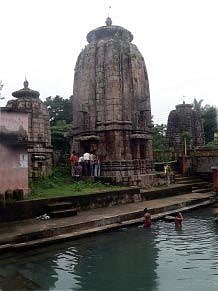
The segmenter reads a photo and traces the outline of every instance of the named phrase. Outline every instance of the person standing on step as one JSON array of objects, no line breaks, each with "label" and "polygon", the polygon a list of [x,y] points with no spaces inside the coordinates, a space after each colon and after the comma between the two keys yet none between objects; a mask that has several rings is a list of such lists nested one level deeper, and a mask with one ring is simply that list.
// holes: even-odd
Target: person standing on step
[{"label": "person standing on step", "polygon": [[171,165],[167,164],[166,165],[164,168],[165,173],[166,181],[167,186],[169,186],[171,181],[171,175],[172,171],[170,166]]},{"label": "person standing on step", "polygon": [[78,162],[79,157],[78,156],[75,151],[73,151],[70,157],[71,167],[71,174],[73,178],[75,175],[75,169],[76,165]]},{"label": "person standing on step", "polygon": [[78,182],[81,180],[82,172],[82,167],[81,163],[76,163],[75,168],[75,181]]},{"label": "person standing on step", "polygon": [[84,164],[84,175],[86,176],[90,176],[90,153],[86,152],[83,154]]},{"label": "person standing on step", "polygon": [[94,176],[96,177],[100,176],[100,160],[98,156],[95,156],[94,165]]},{"label": "person standing on step", "polygon": [[92,151],[90,154],[90,176],[94,176],[94,166],[95,156]]}]

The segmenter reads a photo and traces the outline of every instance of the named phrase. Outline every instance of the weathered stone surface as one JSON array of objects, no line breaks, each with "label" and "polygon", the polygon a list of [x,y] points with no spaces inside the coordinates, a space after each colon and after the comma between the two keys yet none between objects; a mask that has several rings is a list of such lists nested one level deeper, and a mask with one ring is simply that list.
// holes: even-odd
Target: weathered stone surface
[{"label": "weathered stone surface", "polygon": [[49,114],[43,102],[39,98],[39,92],[32,90],[28,87],[28,83],[26,80],[24,83],[24,88],[12,93],[12,97],[13,96],[18,99],[8,101],[6,107],[7,111],[18,112],[24,112],[29,114],[28,129],[28,157],[29,173],[29,177],[39,177],[47,174],[51,170],[53,158],[52,159],[53,152],[51,144],[51,135],[49,119]]},{"label": "weathered stone surface", "polygon": [[218,149],[198,149],[196,150],[191,152],[192,162],[192,168],[195,173],[211,173],[212,171],[212,167],[217,167],[218,165]]},{"label": "weathered stone surface", "polygon": [[[131,33],[122,27],[109,25],[100,27],[92,31],[86,36],[89,43],[80,54],[76,63],[74,79],[73,108],[73,139],[72,148],[81,154],[86,151],[91,151],[99,155],[102,162],[126,160],[130,163],[134,160],[138,159],[142,159],[146,160],[148,164],[152,162],[152,150],[151,117],[149,87],[147,72],[143,58],[136,46],[131,43],[133,37]],[[117,170],[112,166],[110,169],[110,174],[117,176]],[[106,174],[109,169],[103,168],[102,174]],[[121,176],[125,172],[119,169]],[[108,19],[106,23],[111,23]]]},{"label": "weathered stone surface", "polygon": [[188,144],[189,149],[204,145],[204,133],[203,126],[200,114],[196,111],[192,109],[193,105],[184,103],[176,106],[176,110],[172,110],[169,115],[168,119],[167,128],[167,134],[168,146],[173,147],[176,152],[184,152],[184,144],[182,138],[182,133],[187,132],[190,134],[190,140]]}]

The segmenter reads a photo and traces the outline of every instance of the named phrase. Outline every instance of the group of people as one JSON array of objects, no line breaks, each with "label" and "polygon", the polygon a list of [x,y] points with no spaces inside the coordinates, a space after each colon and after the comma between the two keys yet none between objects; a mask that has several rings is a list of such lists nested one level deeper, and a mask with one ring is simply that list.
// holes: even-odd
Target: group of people
[{"label": "group of people", "polygon": [[[145,208],[144,211],[144,228],[148,228],[151,227],[152,222],[151,215],[147,208]],[[183,216],[181,212],[177,212],[175,215],[174,219],[175,225],[175,227],[180,227],[182,226]]]},{"label": "group of people", "polygon": [[83,176],[100,176],[100,161],[98,156],[92,153],[85,152],[84,154],[80,156],[74,150],[70,156],[71,167],[71,171],[72,177],[73,177],[78,181]]}]

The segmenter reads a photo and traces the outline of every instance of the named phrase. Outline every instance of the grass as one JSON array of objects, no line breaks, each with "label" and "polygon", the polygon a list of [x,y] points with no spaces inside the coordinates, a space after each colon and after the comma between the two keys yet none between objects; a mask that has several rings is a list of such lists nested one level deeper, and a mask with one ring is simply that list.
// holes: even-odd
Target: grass
[{"label": "grass", "polygon": [[106,191],[115,190],[125,188],[123,187],[108,184],[104,184],[99,182],[85,181],[82,180],[78,182],[74,182],[70,174],[70,170],[62,168],[56,168],[53,173],[49,178],[45,178],[31,183],[31,193],[28,198],[29,199],[51,198],[53,197],[62,196],[81,195],[99,192]]}]

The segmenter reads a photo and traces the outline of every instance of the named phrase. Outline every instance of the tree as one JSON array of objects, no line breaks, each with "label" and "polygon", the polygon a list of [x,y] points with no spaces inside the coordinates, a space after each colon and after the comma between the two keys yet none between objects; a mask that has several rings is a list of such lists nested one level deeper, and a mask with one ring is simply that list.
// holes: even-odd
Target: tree
[{"label": "tree", "polygon": [[52,144],[55,150],[61,151],[64,153],[69,153],[70,149],[70,145],[69,140],[67,133],[71,130],[72,126],[71,124],[65,122],[67,121],[58,120],[60,121],[57,121],[56,125],[52,126],[51,129],[51,138]]},{"label": "tree", "polygon": [[204,124],[203,122],[205,137],[205,142],[208,143],[213,141],[214,139],[214,134],[217,130],[218,129],[217,124],[217,108],[213,106],[207,105],[206,105],[203,110],[203,116]]},{"label": "tree", "polygon": [[160,124],[162,125],[155,124],[153,128],[153,150],[164,150],[164,146],[166,145],[166,130],[167,128],[165,124]]},{"label": "tree", "polygon": [[187,155],[187,145],[188,145],[190,144],[191,136],[190,132],[186,131],[183,131],[181,134],[181,138],[184,144],[184,153],[186,157]]},{"label": "tree", "polygon": [[72,96],[68,99],[64,99],[64,98],[57,95],[58,96],[52,97],[51,96],[46,98],[45,104],[48,110],[50,116],[51,132],[51,137],[52,143],[54,150],[57,150],[62,152],[63,153],[69,153],[70,149],[69,137],[68,139],[67,134],[71,129],[72,127]]},{"label": "tree", "polygon": [[51,97],[51,96],[46,98],[45,104],[49,112],[50,118],[51,126],[55,125],[58,121],[66,121],[66,123],[71,123],[72,121],[72,97],[71,95],[69,99],[64,99],[64,98],[57,95],[55,97]]},{"label": "tree", "polygon": [[212,142],[214,138],[214,134],[217,130],[218,129],[217,118],[217,107],[206,104],[205,106],[202,106],[203,99],[197,101],[195,97],[193,103],[193,108],[198,112],[201,114],[203,121],[203,125],[205,137],[205,143],[207,143]]},{"label": "tree", "polygon": [[203,106],[202,105],[203,99],[200,99],[198,102],[196,98],[194,98],[193,105],[194,110],[200,113],[201,115],[203,111]]}]

